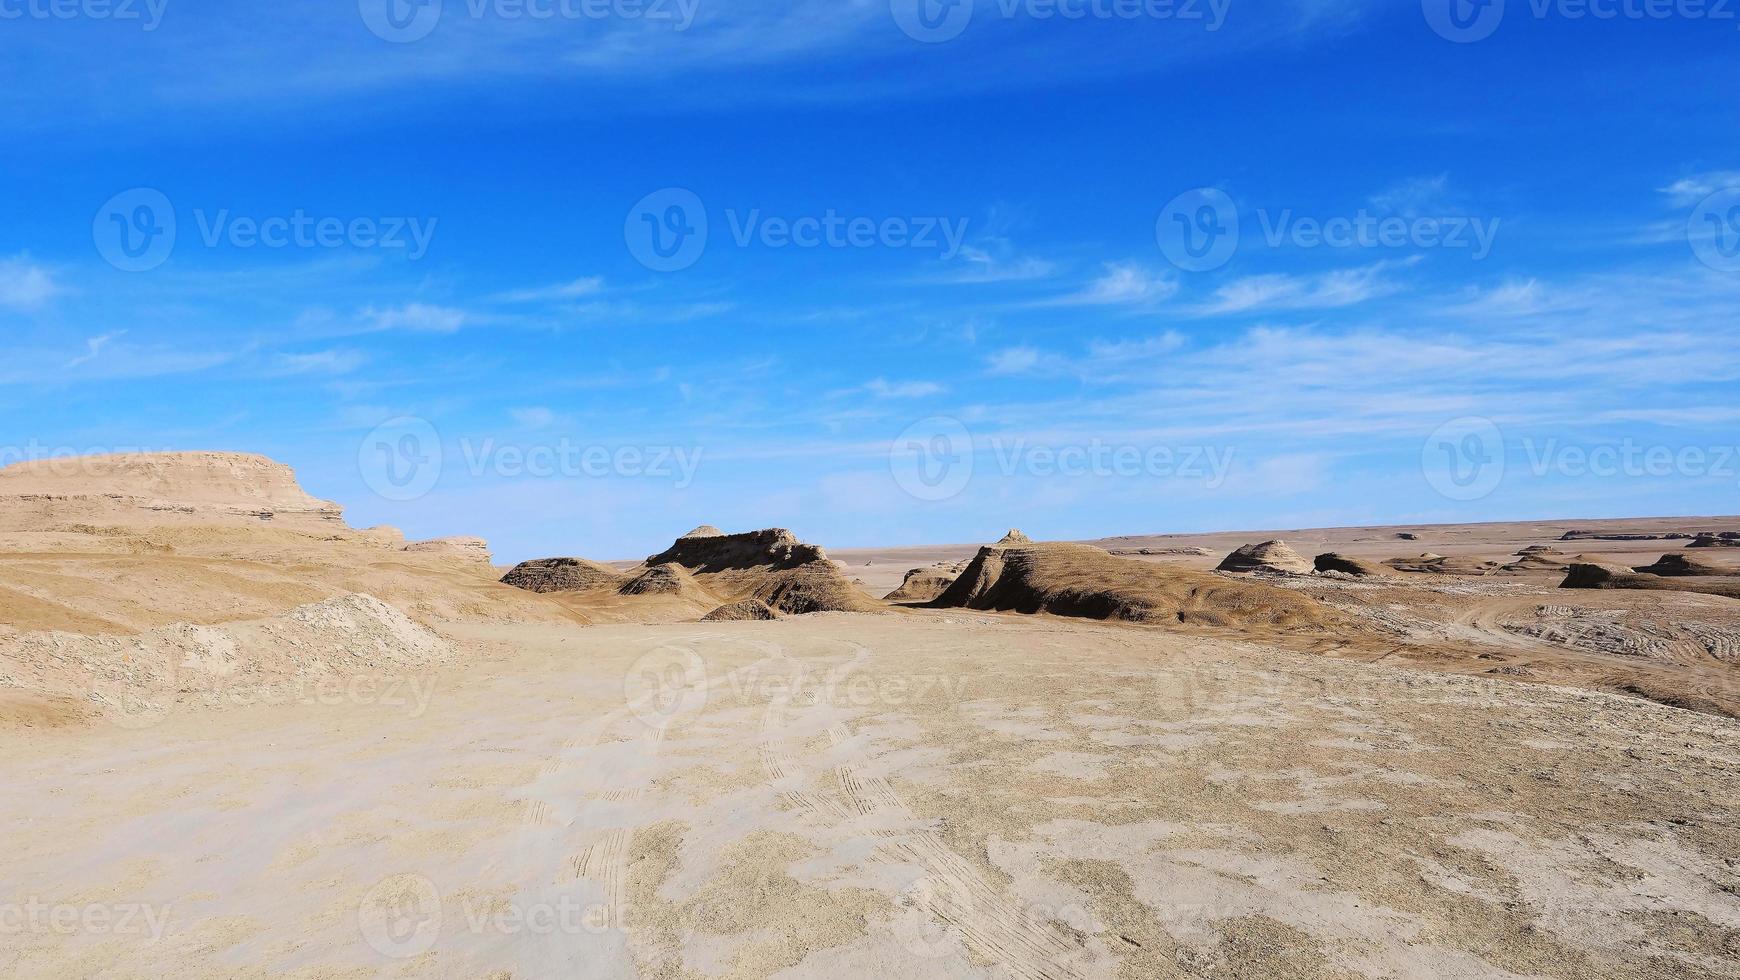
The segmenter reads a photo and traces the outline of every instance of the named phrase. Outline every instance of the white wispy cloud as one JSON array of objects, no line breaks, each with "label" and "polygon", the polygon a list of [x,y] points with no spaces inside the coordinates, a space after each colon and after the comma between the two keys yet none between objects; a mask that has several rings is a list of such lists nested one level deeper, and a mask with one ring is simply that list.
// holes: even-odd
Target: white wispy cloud
[{"label": "white wispy cloud", "polygon": [[514,303],[568,300],[594,295],[603,291],[606,282],[599,276],[579,278],[568,282],[535,288],[511,291],[499,294],[492,298],[500,302]]},{"label": "white wispy cloud", "polygon": [[884,378],[876,378],[866,383],[860,390],[880,398],[905,399],[926,397],[938,394],[945,390],[942,385],[927,381],[891,382]]},{"label": "white wispy cloud", "polygon": [[1417,264],[1421,257],[1413,256],[1406,259],[1380,262],[1363,267],[1313,275],[1267,274],[1242,278],[1218,287],[1212,300],[1197,307],[1197,312],[1206,315],[1276,311],[1344,308],[1399,292],[1401,285],[1385,277],[1387,271]]},{"label": "white wispy cloud", "polygon": [[1386,187],[1370,197],[1370,203],[1380,210],[1408,217],[1431,213],[1441,215],[1446,214],[1450,209],[1446,196],[1449,178],[1447,173],[1434,176],[1416,177],[1400,181]]},{"label": "white wispy cloud", "polygon": [[557,414],[550,408],[538,406],[512,409],[509,414],[516,424],[529,429],[540,429],[550,427],[557,419]]},{"label": "white wispy cloud", "polygon": [[1740,188],[1740,171],[1718,170],[1689,175],[1681,178],[1659,189],[1673,207],[1681,208],[1693,207],[1716,192]]},{"label": "white wispy cloud", "polygon": [[1014,255],[1006,246],[990,247],[963,245],[959,250],[956,269],[934,281],[962,284],[985,284],[1041,280],[1053,276],[1057,268],[1054,262],[1030,256]]},{"label": "white wispy cloud", "polygon": [[1075,293],[1040,302],[1038,306],[1153,306],[1172,298],[1179,290],[1180,286],[1176,277],[1167,271],[1155,272],[1135,262],[1112,262],[1104,265],[1102,274]]},{"label": "white wispy cloud", "polygon": [[64,291],[48,268],[29,260],[25,255],[0,260],[0,307],[26,312],[37,310]]},{"label": "white wispy cloud", "polygon": [[356,370],[368,361],[367,355],[360,351],[344,349],[332,349],[312,352],[296,353],[279,352],[273,356],[273,373],[288,375],[323,374],[346,374]]},{"label": "white wispy cloud", "polygon": [[410,303],[398,307],[383,309],[367,308],[361,316],[377,330],[404,330],[440,333],[454,333],[466,325],[471,317],[464,311],[449,307],[420,303]]},{"label": "white wispy cloud", "polygon": [[122,330],[108,333],[85,339],[86,348],[85,352],[67,361],[65,365],[68,369],[81,366],[97,359],[105,348],[113,341],[124,335],[126,331]]},{"label": "white wispy cloud", "polygon": [[988,372],[994,375],[1014,375],[1030,372],[1040,365],[1043,355],[1038,349],[1027,346],[1020,346],[1001,350],[993,353],[986,360]]}]

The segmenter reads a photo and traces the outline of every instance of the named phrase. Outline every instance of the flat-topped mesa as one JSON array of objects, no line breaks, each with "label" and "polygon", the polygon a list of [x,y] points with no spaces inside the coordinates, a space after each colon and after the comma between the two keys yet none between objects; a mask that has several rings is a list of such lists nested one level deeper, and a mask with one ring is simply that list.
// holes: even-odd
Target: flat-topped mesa
[{"label": "flat-topped mesa", "polygon": [[342,507],[304,492],[290,467],[259,455],[227,452],[171,452],[65,457],[28,461],[0,468],[0,527],[34,531],[68,523],[140,525],[167,524],[257,524],[264,521],[301,526],[343,526]]},{"label": "flat-topped mesa", "polygon": [[822,547],[801,542],[788,529],[776,528],[732,534],[719,533],[716,529],[704,526],[696,531],[713,531],[709,534],[692,533],[679,539],[666,551],[648,558],[645,563],[649,567],[670,563],[678,564],[697,574],[761,568],[786,569],[828,560]]}]

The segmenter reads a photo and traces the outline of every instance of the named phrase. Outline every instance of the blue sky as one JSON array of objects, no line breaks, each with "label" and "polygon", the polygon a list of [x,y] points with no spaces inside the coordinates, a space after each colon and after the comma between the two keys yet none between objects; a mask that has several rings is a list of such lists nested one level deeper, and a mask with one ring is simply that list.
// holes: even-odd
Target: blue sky
[{"label": "blue sky", "polygon": [[1731,85],[1740,20],[1693,4],[1655,16],[1578,17],[1575,4],[1511,0],[1448,19],[1450,0],[1132,1],[1018,1],[912,8],[907,0],[758,5],[712,1],[456,0],[387,12],[382,0],[282,8],[196,0],[134,0],[124,17],[101,0],[0,0],[0,327],[9,339],[0,375],[5,460],[82,449],[235,449],[293,463],[311,492],[343,503],[355,524],[392,523],[417,536],[481,533],[504,561],[547,554],[639,557],[702,521],[735,530],[778,524],[831,547],[988,539],[1011,525],[1048,538],[1235,528],[1734,512],[1740,491],[1740,130]]}]

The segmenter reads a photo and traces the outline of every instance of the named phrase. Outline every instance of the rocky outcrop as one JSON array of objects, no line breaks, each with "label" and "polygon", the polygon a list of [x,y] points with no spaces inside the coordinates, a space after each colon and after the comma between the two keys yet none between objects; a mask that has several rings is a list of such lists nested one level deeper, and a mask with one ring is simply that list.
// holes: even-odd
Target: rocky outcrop
[{"label": "rocky outcrop", "polygon": [[1592,563],[1580,563],[1571,566],[1560,588],[1569,589],[1591,589],[1669,591],[1687,592],[1735,598],[1740,598],[1740,578],[1724,577],[1667,577],[1636,572],[1626,566]]},{"label": "rocky outcrop", "polygon": [[778,613],[762,602],[752,599],[747,599],[719,606],[701,618],[703,622],[748,621],[770,621],[779,618]]},{"label": "rocky outcrop", "polygon": [[1297,574],[1307,574],[1313,571],[1313,565],[1282,541],[1274,540],[1241,547],[1230,554],[1217,566],[1218,571],[1241,573],[1267,572]]},{"label": "rocky outcrop", "polygon": [[[691,534],[678,539],[669,549],[645,560],[648,567],[669,563],[679,564],[697,574],[756,568],[792,568],[809,563],[827,560],[824,550],[818,546],[802,543],[789,530],[774,528],[735,534]],[[704,526],[696,531],[717,531]]]},{"label": "rocky outcrop", "polygon": [[1332,572],[1361,577],[1382,576],[1385,570],[1375,563],[1366,560],[1333,553],[1325,553],[1316,557],[1313,563],[1316,571],[1320,573]]},{"label": "rocky outcrop", "polygon": [[942,595],[966,567],[967,562],[953,562],[912,569],[907,572],[901,586],[884,597],[886,602],[916,604],[929,603]]},{"label": "rocky outcrop", "polygon": [[950,588],[931,605],[935,607],[1039,613],[1112,620],[1206,626],[1279,628],[1310,630],[1341,619],[1333,611],[1302,594],[1256,582],[1240,581],[1175,566],[1117,558],[1096,547],[1052,542],[1022,547],[983,547]]},{"label": "rocky outcrop", "polygon": [[505,584],[536,593],[579,592],[619,588],[629,580],[628,575],[612,567],[583,558],[559,557],[521,562],[500,579]]}]

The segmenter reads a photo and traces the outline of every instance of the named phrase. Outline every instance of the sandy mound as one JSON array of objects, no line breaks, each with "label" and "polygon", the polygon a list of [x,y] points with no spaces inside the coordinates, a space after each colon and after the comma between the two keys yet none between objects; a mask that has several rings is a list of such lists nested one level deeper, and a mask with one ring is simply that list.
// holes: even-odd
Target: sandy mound
[{"label": "sandy mound", "polygon": [[1057,543],[1011,548],[984,547],[952,586],[932,605],[1131,621],[1238,627],[1253,626],[1311,629],[1336,619],[1334,614],[1308,597],[1283,589],[1160,564],[1120,559],[1091,546]]},{"label": "sandy mound", "polygon": [[1385,574],[1385,569],[1373,562],[1335,553],[1326,553],[1316,557],[1313,563],[1317,572],[1335,572],[1362,577],[1379,576]]},{"label": "sandy mound", "polygon": [[900,587],[884,597],[884,601],[899,603],[929,603],[940,597],[959,576],[966,566],[967,562],[953,562],[912,569],[907,572]]},{"label": "sandy mound", "polygon": [[269,619],[215,626],[175,624],[128,637],[98,637],[58,632],[24,633],[0,641],[0,686],[88,698],[122,721],[148,721],[158,716],[179,693],[238,700],[294,678],[339,679],[371,674],[402,673],[440,663],[453,654],[447,641],[371,595],[351,594],[306,605]]},{"label": "sandy mound", "polygon": [[1275,572],[1297,574],[1307,574],[1314,570],[1312,564],[1283,542],[1276,540],[1241,547],[1230,554],[1217,566],[1217,570],[1238,573]]},{"label": "sandy mound", "polygon": [[500,580],[505,584],[536,593],[577,592],[608,588],[618,589],[628,582],[630,576],[609,566],[582,558],[560,557],[525,561],[515,566]]},{"label": "sandy mound", "polygon": [[1572,565],[1561,587],[1565,589],[1605,589],[1688,592],[1736,598],[1740,598],[1740,577],[1669,577],[1640,573],[1619,565],[1589,563]]},{"label": "sandy mound", "polygon": [[829,560],[821,547],[800,542],[789,530],[775,528],[743,533],[688,536],[677,540],[670,549],[647,559],[647,566],[678,565],[694,575],[694,581],[714,595],[730,599],[755,599],[783,613],[796,614],[826,611],[868,611],[882,607],[850,582],[837,564]]},{"label": "sandy mound", "polygon": [[693,529],[682,536],[685,539],[693,538],[720,537],[724,536],[724,532],[715,526],[703,524]]},{"label": "sandy mound", "polygon": [[0,468],[0,527],[34,530],[67,523],[116,524],[167,523],[275,523],[303,526],[342,524],[342,508],[304,492],[290,467],[258,455],[214,452],[189,452],[78,457],[31,461]]},{"label": "sandy mound", "polygon": [[701,587],[687,569],[674,563],[664,563],[649,568],[620,586],[617,593],[625,596],[646,595],[674,596],[688,599],[707,600],[711,598],[706,590]]},{"label": "sandy mound", "polygon": [[1417,558],[1400,558],[1388,560],[1384,564],[1403,572],[1462,576],[1487,576],[1501,567],[1498,563],[1474,558],[1438,555],[1426,552]]},{"label": "sandy mound", "polygon": [[720,606],[702,617],[703,622],[742,621],[765,621],[780,618],[776,612],[758,600],[746,599]]},{"label": "sandy mound", "polygon": [[1636,573],[1670,577],[1697,576],[1740,576],[1740,568],[1730,565],[1714,563],[1696,556],[1688,556],[1682,553],[1665,554],[1654,564],[1635,568]]},{"label": "sandy mound", "polygon": [[1011,529],[995,544],[1005,547],[1009,546],[1029,544],[1033,543],[1030,538],[1018,529]]}]

